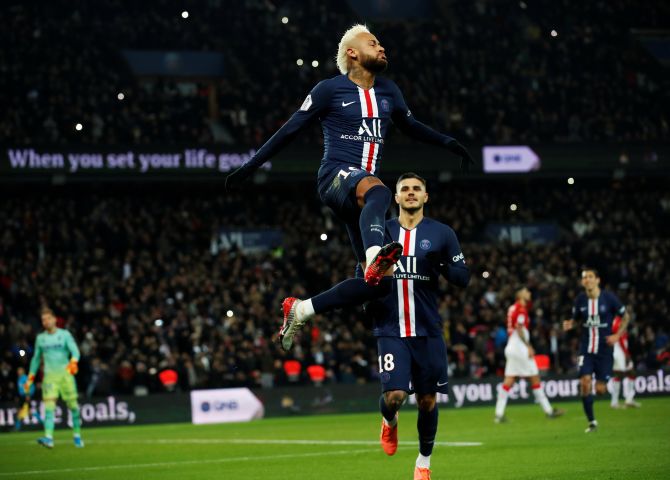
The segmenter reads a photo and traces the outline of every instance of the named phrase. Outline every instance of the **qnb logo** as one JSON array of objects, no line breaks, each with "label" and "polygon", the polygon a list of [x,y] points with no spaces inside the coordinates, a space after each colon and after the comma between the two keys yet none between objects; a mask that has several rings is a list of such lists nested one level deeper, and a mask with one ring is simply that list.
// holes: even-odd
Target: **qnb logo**
[{"label": "qnb logo", "polygon": [[216,411],[233,410],[238,410],[239,406],[238,402],[233,400],[229,401],[213,401],[215,402],[203,401],[200,407],[202,412]]},{"label": "qnb logo", "polygon": [[452,257],[452,261],[455,263],[461,260],[465,261],[464,260],[464,255],[462,252]]},{"label": "qnb logo", "polygon": [[358,130],[358,134],[361,135],[365,134],[370,137],[375,137],[380,138],[382,137],[381,128],[381,119],[368,119],[370,122],[369,126],[365,118],[363,119],[361,125]]}]

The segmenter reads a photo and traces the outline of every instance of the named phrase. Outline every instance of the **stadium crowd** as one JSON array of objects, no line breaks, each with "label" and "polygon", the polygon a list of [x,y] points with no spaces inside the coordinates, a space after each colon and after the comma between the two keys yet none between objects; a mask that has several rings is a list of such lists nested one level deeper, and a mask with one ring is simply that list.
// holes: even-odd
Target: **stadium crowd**
[{"label": "stadium crowd", "polygon": [[[231,0],[190,1],[178,8],[168,0],[147,3],[119,0],[81,1],[54,0],[34,2],[13,2],[0,12],[0,40],[5,47],[0,52],[0,99],[6,113],[0,120],[0,135],[16,144],[161,144],[225,142],[259,146],[296,110],[311,87],[322,79],[337,74],[333,59],[341,33],[353,23],[364,21],[344,2],[262,0],[243,2]],[[655,59],[638,42],[630,29],[667,28],[670,8],[666,2],[619,0],[598,2],[486,0],[438,2],[433,18],[371,23],[372,30],[386,47],[390,62],[388,75],[400,85],[416,117],[467,142],[617,142],[669,140],[670,134],[668,79]],[[137,78],[123,58],[124,49],[173,51],[178,50],[221,52],[226,60],[226,76],[213,78]]]},{"label": "stadium crowd", "polygon": [[[309,383],[304,369],[315,364],[324,366],[327,382],[350,383],[378,381],[376,345],[368,320],[359,308],[316,317],[291,353],[284,353],[273,340],[281,321],[279,307],[285,295],[312,295],[353,274],[354,263],[345,230],[314,197],[303,194],[312,184],[286,186],[269,184],[234,196],[222,196],[215,187],[115,187],[104,195],[88,187],[41,187],[39,196],[16,187],[1,195],[0,225],[0,401],[15,398],[17,367],[28,365],[36,332],[40,331],[39,306],[47,302],[57,313],[61,325],[71,330],[82,352],[78,386],[85,395],[136,394],[207,387],[262,386]],[[669,314],[670,196],[663,186],[650,180],[581,182],[572,186],[538,180],[511,190],[505,184],[428,184],[432,196],[426,214],[454,226],[473,274],[469,288],[460,291],[443,283],[440,304],[449,350],[450,373],[455,377],[484,377],[503,373],[506,310],[517,287],[527,285],[533,293],[531,338],[537,352],[550,355],[552,373],[576,373],[576,336],[560,331],[560,321],[569,317],[573,298],[579,291],[580,266],[587,264],[599,267],[605,284],[619,295],[632,312],[631,347],[636,369],[645,370],[670,365],[670,345],[666,320]],[[522,223],[552,220],[560,229],[560,238],[549,244],[516,243],[484,237],[488,222]],[[283,241],[259,252],[247,252],[221,241],[220,230],[270,229],[283,231]],[[303,369],[300,376],[288,378],[284,368],[285,360],[297,360]],[[172,370],[177,373],[177,383],[166,382],[161,373]],[[245,201],[250,195],[258,200],[252,204]]]}]

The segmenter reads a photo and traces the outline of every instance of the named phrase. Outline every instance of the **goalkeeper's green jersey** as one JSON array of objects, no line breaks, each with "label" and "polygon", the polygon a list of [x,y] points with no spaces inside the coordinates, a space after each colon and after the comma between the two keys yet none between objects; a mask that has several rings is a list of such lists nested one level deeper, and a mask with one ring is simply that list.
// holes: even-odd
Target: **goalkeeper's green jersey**
[{"label": "goalkeeper's green jersey", "polygon": [[45,331],[37,335],[34,353],[30,366],[30,374],[35,374],[39,368],[41,357],[44,361],[44,376],[53,373],[65,373],[65,369],[71,358],[78,361],[80,357],[80,353],[73,337],[70,332],[64,329],[57,328],[55,332],[51,334]]}]

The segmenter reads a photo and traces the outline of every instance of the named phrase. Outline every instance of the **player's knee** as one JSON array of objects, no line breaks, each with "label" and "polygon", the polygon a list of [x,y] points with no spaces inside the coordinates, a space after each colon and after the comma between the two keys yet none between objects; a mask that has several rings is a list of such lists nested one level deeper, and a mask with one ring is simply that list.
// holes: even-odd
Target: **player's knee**
[{"label": "player's knee", "polygon": [[55,399],[44,399],[43,404],[44,402],[44,407],[46,411],[55,411],[56,401]]},{"label": "player's knee", "polygon": [[596,385],[596,393],[600,395],[605,394],[607,391],[606,383],[602,382],[597,382]]},{"label": "player's knee", "polygon": [[357,193],[357,200],[360,206],[361,206],[373,199],[386,204],[390,205],[393,196],[391,190],[383,184],[380,180],[373,177],[366,177],[369,178],[373,178],[377,181],[363,183],[363,181],[358,185],[362,188],[357,188],[356,195]]},{"label": "player's knee", "polygon": [[407,394],[403,391],[391,391],[385,393],[385,401],[389,408],[395,411],[399,410],[404,402]]},{"label": "player's knee", "polygon": [[76,399],[75,400],[71,400],[66,402],[67,408],[70,410],[77,410],[79,409],[79,405]]},{"label": "player's knee", "polygon": [[435,408],[436,404],[436,395],[426,395],[420,397],[417,402],[418,409],[425,412],[431,412]]},{"label": "player's knee", "polygon": [[586,380],[583,379],[581,382],[581,395],[584,396],[591,394],[592,390],[592,383],[590,379]]}]

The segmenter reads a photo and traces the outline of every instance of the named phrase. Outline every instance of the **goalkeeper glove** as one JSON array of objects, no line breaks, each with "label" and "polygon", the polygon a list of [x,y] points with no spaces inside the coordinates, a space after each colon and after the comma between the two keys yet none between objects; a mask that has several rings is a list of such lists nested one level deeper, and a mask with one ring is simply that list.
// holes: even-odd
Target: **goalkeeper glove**
[{"label": "goalkeeper glove", "polygon": [[24,389],[24,394],[29,395],[30,393],[31,387],[33,383],[35,378],[35,374],[29,374],[28,378],[24,384],[23,390]]},{"label": "goalkeeper glove", "polygon": [[75,359],[71,359],[67,366],[66,367],[67,372],[71,374],[72,375],[74,375],[78,373],[78,361]]},{"label": "goalkeeper glove", "polygon": [[469,172],[471,168],[475,165],[475,163],[472,157],[465,147],[456,140],[451,140],[446,146],[448,150],[461,158],[460,169],[464,172]]}]

